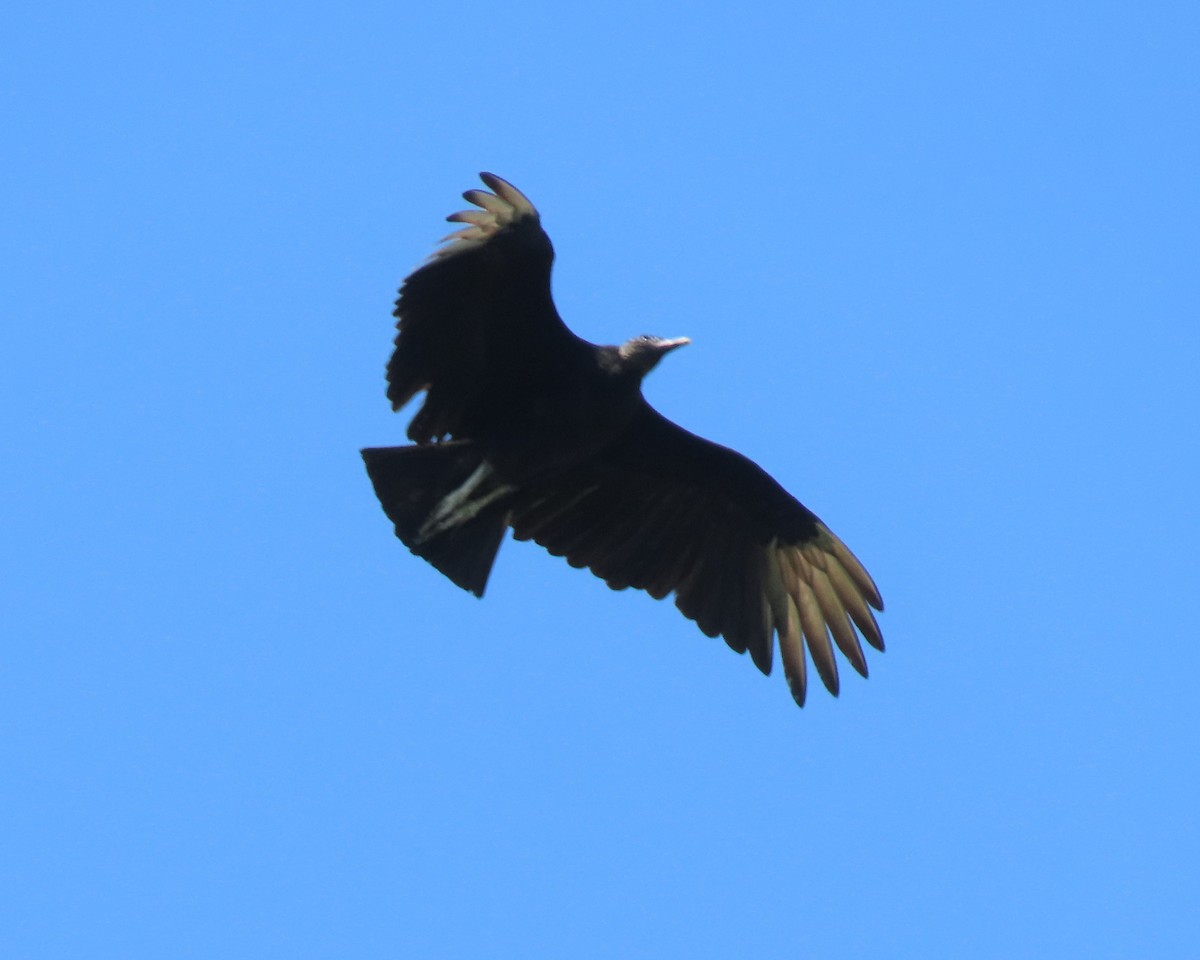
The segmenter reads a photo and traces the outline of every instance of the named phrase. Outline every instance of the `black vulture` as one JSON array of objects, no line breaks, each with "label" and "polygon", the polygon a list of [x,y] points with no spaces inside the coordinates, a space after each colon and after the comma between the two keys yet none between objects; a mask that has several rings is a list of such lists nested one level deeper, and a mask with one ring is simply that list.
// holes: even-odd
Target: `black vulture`
[{"label": "black vulture", "polygon": [[576,567],[587,567],[614,589],[639,588],[658,600],[674,592],[676,607],[710,637],[719,636],[769,674],[777,635],[787,681],[796,703],[803,705],[806,692],[805,644],[823,684],[836,696],[839,686],[834,646],[863,677],[868,669],[858,635],[880,651],[884,642],[871,609],[883,610],[880,594],[863,565],[823,523],[755,463],[734,451],[694,435],[659,414],[643,397],[640,383],[665,354],[690,341],[642,335],[619,346],[597,346],[574,335],[560,319],[551,296],[552,245],[531,202],[507,181],[486,172],[480,177],[492,192],[470,189],[463,197],[479,209],[453,213],[448,219],[465,225],[404,281],[395,310],[398,332],[387,369],[388,397],[397,411],[423,390],[425,399],[406,431],[415,445],[363,449],[362,454],[375,491],[400,540],[459,586],[481,597],[500,543],[509,527],[517,540],[532,540]]}]

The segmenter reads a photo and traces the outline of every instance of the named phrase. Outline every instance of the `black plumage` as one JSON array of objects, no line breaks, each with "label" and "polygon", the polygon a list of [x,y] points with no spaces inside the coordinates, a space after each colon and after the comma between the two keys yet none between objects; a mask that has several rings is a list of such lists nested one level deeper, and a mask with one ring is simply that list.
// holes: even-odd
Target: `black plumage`
[{"label": "black plumage", "polygon": [[447,219],[466,225],[404,281],[396,307],[398,333],[387,369],[388,397],[396,411],[422,391],[425,399],[406,431],[415,445],[361,451],[376,492],[401,541],[458,585],[481,597],[497,551],[507,530],[593,572],[614,589],[636,587],[659,599],[674,593],[677,607],[709,636],[721,636],[768,674],[778,636],[787,682],[798,704],[806,695],[805,646],[825,686],[836,695],[839,687],[835,646],[860,675],[868,674],[859,636],[881,651],[884,643],[871,609],[883,610],[880,594],[862,564],[824,524],[756,464],[736,452],[691,434],[654,410],[641,395],[641,382],[663,355],[689,341],[641,335],[620,346],[594,346],[571,333],[557,314],[549,289],[553,249],[532,203],[509,183],[486,172],[480,176],[492,192],[471,189],[463,196],[480,209],[455,213]]}]

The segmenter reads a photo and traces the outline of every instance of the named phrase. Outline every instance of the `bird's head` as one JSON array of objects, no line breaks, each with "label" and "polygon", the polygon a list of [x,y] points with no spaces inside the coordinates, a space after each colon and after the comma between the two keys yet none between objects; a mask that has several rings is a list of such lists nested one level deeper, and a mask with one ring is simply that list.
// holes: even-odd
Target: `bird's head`
[{"label": "bird's head", "polygon": [[642,377],[649,373],[666,353],[691,342],[689,338],[683,337],[669,339],[647,334],[632,338],[618,348],[618,355],[624,367],[637,371]]}]

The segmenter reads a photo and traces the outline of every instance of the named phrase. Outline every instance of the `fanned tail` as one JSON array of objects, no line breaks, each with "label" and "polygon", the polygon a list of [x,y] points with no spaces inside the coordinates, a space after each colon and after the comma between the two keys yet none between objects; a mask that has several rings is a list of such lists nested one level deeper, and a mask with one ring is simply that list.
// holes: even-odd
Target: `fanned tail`
[{"label": "fanned tail", "polygon": [[493,564],[509,522],[509,489],[498,481],[475,446],[467,440],[426,445],[377,448],[365,448],[361,452],[377,496],[398,537],[415,555],[420,556],[460,587],[482,597]]}]

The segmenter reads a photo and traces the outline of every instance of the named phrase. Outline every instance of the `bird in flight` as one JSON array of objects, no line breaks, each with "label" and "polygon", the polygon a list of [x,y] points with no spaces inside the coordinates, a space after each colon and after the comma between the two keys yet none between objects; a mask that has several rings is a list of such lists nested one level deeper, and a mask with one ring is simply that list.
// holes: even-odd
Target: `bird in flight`
[{"label": "bird in flight", "polygon": [[388,397],[395,411],[423,391],[424,399],[406,432],[413,445],[362,449],[370,481],[400,541],[459,586],[481,597],[501,542],[509,528],[517,540],[532,540],[577,568],[588,568],[614,589],[637,588],[660,600],[673,592],[677,608],[711,638],[719,636],[769,674],[776,637],[791,695],[802,707],[807,687],[806,649],[824,686],[835,696],[840,688],[835,647],[860,675],[868,675],[860,638],[882,651],[884,641],[872,611],[884,609],[879,592],[863,565],[819,519],[749,458],[684,430],[657,412],[642,396],[641,382],[666,354],[690,342],[642,334],[618,346],[597,346],[574,335],[559,317],[550,292],[553,247],[529,198],[497,175],[482,173],[487,190],[468,190],[463,197],[477,208],[448,216],[463,227],[403,282],[395,311],[398,333],[387,369]]}]

